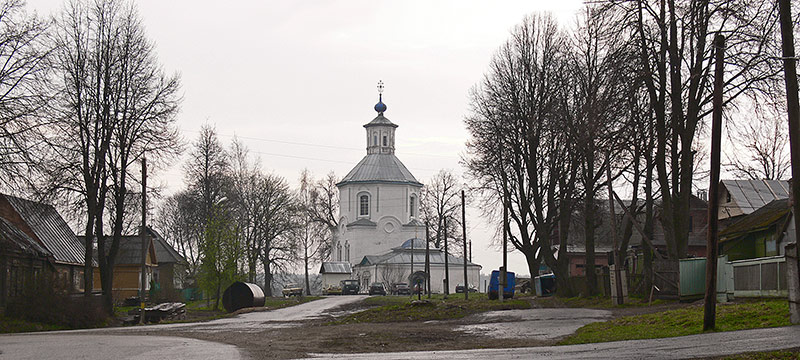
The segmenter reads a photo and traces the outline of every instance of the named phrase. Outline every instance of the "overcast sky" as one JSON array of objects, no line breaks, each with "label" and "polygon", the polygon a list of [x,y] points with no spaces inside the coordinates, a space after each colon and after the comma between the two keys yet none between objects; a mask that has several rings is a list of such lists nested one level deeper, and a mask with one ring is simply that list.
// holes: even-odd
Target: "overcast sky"
[{"label": "overcast sky", "polygon": [[[510,30],[527,15],[536,12],[550,12],[566,25],[573,24],[580,0],[474,1],[204,1],[136,1],[150,39],[155,42],[159,60],[166,71],[181,74],[183,102],[177,122],[185,140],[192,141],[203,124],[214,125],[226,143],[236,134],[262,160],[263,166],[295,183],[302,169],[307,167],[317,178],[333,170],[341,178],[366,154],[362,125],[374,118],[378,79],[385,83],[384,100],[388,107],[385,116],[398,125],[396,154],[422,183],[441,168],[463,174],[459,163],[468,136],[462,121],[467,113],[469,89],[481,79],[495,50],[508,38]],[[473,209],[467,220],[473,244],[473,259],[487,272],[501,264],[500,253],[488,245],[492,232]],[[170,192],[183,188],[180,163],[155,174]],[[29,0],[27,6],[45,17],[62,8],[62,0]],[[528,274],[523,255],[511,253],[509,270]]]}]

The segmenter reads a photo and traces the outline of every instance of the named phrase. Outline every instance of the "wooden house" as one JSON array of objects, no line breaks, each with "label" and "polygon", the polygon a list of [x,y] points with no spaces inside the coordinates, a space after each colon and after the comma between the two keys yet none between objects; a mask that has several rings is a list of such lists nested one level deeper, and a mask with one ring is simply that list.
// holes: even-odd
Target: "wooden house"
[{"label": "wooden house", "polygon": [[85,248],[58,212],[50,205],[0,193],[0,302],[4,303],[9,298],[19,293],[27,280],[35,278],[44,271],[51,271],[57,278],[59,287],[69,292],[81,292],[82,286]]},{"label": "wooden house", "polygon": [[[138,235],[133,236],[122,236],[120,241],[113,272],[112,289],[112,295],[115,302],[121,302],[130,297],[138,297],[140,289],[141,280],[142,258],[142,237]],[[157,265],[157,257],[152,237],[146,237],[146,279],[145,290],[149,291],[153,276],[154,269]],[[93,285],[96,290],[99,290],[101,286],[101,279],[99,269],[95,268],[93,280]]]},{"label": "wooden house", "polygon": [[739,260],[783,255],[786,243],[793,241],[793,230],[795,225],[790,202],[788,198],[774,200],[758,209],[746,215],[737,217],[736,221],[730,224],[719,233],[720,255],[728,255],[728,259],[732,261]]}]

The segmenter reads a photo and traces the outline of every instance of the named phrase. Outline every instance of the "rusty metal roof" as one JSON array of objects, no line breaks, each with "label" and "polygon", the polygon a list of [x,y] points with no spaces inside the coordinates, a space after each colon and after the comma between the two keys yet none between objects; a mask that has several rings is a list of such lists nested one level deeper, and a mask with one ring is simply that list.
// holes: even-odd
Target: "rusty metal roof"
[{"label": "rusty metal roof", "polygon": [[339,186],[352,183],[389,183],[406,184],[422,186],[422,182],[421,184],[394,154],[368,154],[336,185]]},{"label": "rusty metal roof", "polygon": [[85,248],[64,220],[52,206],[8,195],[3,195],[16,212],[32,231],[41,243],[54,257],[56,263],[83,265]]}]

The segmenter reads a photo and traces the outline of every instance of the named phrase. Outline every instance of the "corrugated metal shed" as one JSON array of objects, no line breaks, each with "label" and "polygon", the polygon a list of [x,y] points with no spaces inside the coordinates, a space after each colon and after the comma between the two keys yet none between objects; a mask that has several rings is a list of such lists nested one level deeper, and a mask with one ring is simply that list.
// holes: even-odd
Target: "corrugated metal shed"
[{"label": "corrugated metal shed", "polygon": [[391,183],[406,184],[423,186],[411,173],[394,154],[368,154],[336,185],[340,186],[351,183]]},{"label": "corrugated metal shed", "polygon": [[321,274],[351,274],[352,272],[351,264],[349,262],[338,261],[334,262],[323,262],[319,272]]},{"label": "corrugated metal shed", "polygon": [[2,195],[35,235],[36,239],[53,255],[56,262],[65,264],[82,265],[85,259],[84,254],[85,248],[75,235],[72,230],[52,206],[8,195]]}]

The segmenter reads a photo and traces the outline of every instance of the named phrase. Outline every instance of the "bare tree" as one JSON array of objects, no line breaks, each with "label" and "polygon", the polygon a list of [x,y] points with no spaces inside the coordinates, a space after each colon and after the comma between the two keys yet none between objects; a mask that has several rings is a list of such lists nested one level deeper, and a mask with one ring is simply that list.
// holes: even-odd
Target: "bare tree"
[{"label": "bare tree", "polygon": [[295,241],[300,251],[299,258],[303,264],[305,285],[307,295],[311,295],[311,284],[309,276],[309,269],[312,264],[321,261],[329,256],[332,243],[332,232],[329,223],[316,220],[314,214],[318,214],[319,205],[316,201],[322,201],[324,205],[327,197],[318,198],[314,195],[318,189],[314,188],[318,184],[314,179],[309,171],[306,169],[301,173],[300,182],[300,186],[297,197],[300,208],[297,217],[298,225],[294,232]]},{"label": "bare tree", "polygon": [[686,256],[689,228],[689,208],[696,162],[696,139],[711,111],[712,94],[710,76],[714,51],[710,41],[716,33],[725,33],[727,41],[724,92],[724,106],[731,109],[744,94],[757,98],[778,88],[780,64],[769,57],[778,54],[777,27],[775,5],[773,1],[704,1],[696,2],[671,0],[659,1],[640,1],[610,5],[611,9],[625,11],[635,29],[639,50],[641,71],[654,114],[656,147],[654,159],[656,174],[663,209],[661,218],[669,256],[674,259]]},{"label": "bare tree", "polygon": [[[439,248],[443,247],[442,243],[446,232],[450,237],[457,236],[461,233],[460,228],[460,205],[461,207],[460,194],[462,187],[451,171],[443,170],[439,170],[428,182],[423,189],[420,198],[421,212],[423,217],[422,221],[429,224],[431,233],[433,238],[434,245]],[[445,223],[448,227],[445,231]]]},{"label": "bare tree", "polygon": [[170,245],[177,250],[179,254],[187,260],[190,278],[196,278],[200,263],[201,258],[200,243],[203,219],[199,218],[198,213],[197,204],[186,190],[184,190],[165,199],[159,206],[157,215],[154,219],[154,223],[162,232],[165,238]]},{"label": "bare tree", "polygon": [[132,4],[115,0],[98,0],[87,3],[71,2],[58,17],[53,38],[56,46],[52,82],[58,94],[53,105],[54,126],[45,134],[51,148],[49,188],[66,194],[85,211],[86,265],[84,274],[87,294],[92,290],[91,249],[96,238],[102,287],[106,305],[112,306],[111,290],[114,264],[130,204],[136,204],[129,194],[131,166],[148,153],[155,159],[175,154],[179,149],[173,120],[178,108],[178,78],[165,76],[157,61],[152,43],[147,39],[137,11]]},{"label": "bare tree", "polygon": [[40,145],[40,139],[36,136],[40,126],[47,124],[42,111],[50,94],[45,85],[49,67],[47,63],[53,47],[46,39],[45,33],[50,24],[24,12],[24,0],[5,0],[0,5],[0,186],[19,185],[31,178],[30,173],[31,167],[39,162],[34,150]]},{"label": "bare tree", "polygon": [[511,37],[493,58],[488,74],[472,94],[472,110],[465,122],[472,138],[467,144],[469,156],[465,161],[470,176],[477,181],[476,190],[484,195],[484,213],[496,219],[497,207],[505,206],[508,210],[512,228],[509,238],[514,247],[525,255],[530,273],[534,276],[538,274],[541,259],[537,255],[542,247],[551,248],[551,240],[558,218],[559,180],[564,178],[569,162],[565,156],[563,132],[555,115],[559,113],[558,95],[560,84],[555,80],[564,67],[564,37],[553,18],[546,15],[526,17],[514,30]]},{"label": "bare tree", "polygon": [[728,151],[726,155],[728,162],[725,166],[738,177],[756,180],[763,179],[780,180],[786,178],[790,172],[789,142],[788,129],[784,116],[756,113],[754,118],[743,119],[737,126],[730,127],[729,137],[736,150]]}]

